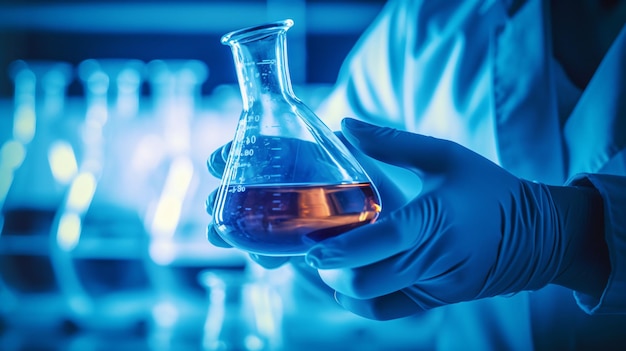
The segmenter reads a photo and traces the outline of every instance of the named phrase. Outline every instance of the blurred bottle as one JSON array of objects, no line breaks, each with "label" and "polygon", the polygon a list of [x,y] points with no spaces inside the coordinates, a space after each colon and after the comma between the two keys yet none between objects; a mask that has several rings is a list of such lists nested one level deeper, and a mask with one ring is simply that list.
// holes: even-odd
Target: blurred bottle
[{"label": "blurred bottle", "polygon": [[79,64],[79,77],[84,86],[86,107],[82,135],[83,158],[80,163],[78,173],[74,178],[55,216],[52,235],[54,239],[53,262],[55,271],[59,275],[61,288],[71,309],[73,319],[80,327],[90,330],[139,330],[148,318],[152,304],[153,286],[144,264],[148,245],[148,238],[142,221],[147,204],[153,195],[145,178],[150,175],[149,171],[135,172],[134,157],[139,147],[139,136],[143,134],[142,125],[136,120],[140,110],[140,96],[144,65],[142,61],[129,59],[88,59]]},{"label": "blurred bottle", "polygon": [[[78,141],[75,128],[76,122],[65,114],[65,91],[72,78],[73,71],[71,65],[65,62],[43,61],[26,61],[20,60],[12,63],[9,68],[9,73],[13,79],[15,88],[14,100],[13,130],[11,139],[3,144],[2,170],[8,171],[13,170],[13,177],[3,178],[0,198],[6,206],[23,207],[54,208],[60,200],[60,196],[71,178],[75,173],[75,159],[58,158],[59,154],[55,152],[71,148],[74,152]],[[52,161],[65,161],[59,163]]]},{"label": "blurred bottle", "polygon": [[[197,280],[198,273],[208,267],[239,265],[243,264],[243,256],[238,252],[215,248],[206,241],[206,227],[208,220],[204,207],[206,193],[198,188],[205,182],[199,178],[205,175],[206,155],[198,150],[195,138],[198,120],[204,112],[201,96],[201,88],[208,75],[208,67],[200,60],[153,60],[148,65],[148,74],[153,106],[153,113],[159,124],[165,157],[163,162],[164,179],[157,200],[146,218],[146,223],[150,236],[149,264],[157,288],[158,302],[153,311],[153,325],[163,335],[168,334],[174,339],[196,340],[201,336],[205,310],[204,290]],[[212,125],[218,134],[220,125]]]},{"label": "blurred bottle", "polygon": [[204,350],[210,351],[245,350],[254,351],[283,349],[282,322],[282,303],[280,297],[272,285],[262,277],[256,276],[248,269],[214,269],[204,271],[197,277],[207,291],[208,308],[205,321],[202,343]]},{"label": "blurred bottle", "polygon": [[13,128],[10,138],[3,143],[0,150],[0,221],[0,293],[3,302],[0,307],[0,313],[4,313],[12,324],[22,324],[30,325],[58,323],[66,312],[58,291],[58,283],[51,264],[49,231],[55,211],[69,183],[77,171],[76,160],[77,142],[76,121],[65,109],[66,89],[73,77],[73,69],[69,63],[54,61],[30,61],[18,60],[9,65],[9,72],[14,84]]}]

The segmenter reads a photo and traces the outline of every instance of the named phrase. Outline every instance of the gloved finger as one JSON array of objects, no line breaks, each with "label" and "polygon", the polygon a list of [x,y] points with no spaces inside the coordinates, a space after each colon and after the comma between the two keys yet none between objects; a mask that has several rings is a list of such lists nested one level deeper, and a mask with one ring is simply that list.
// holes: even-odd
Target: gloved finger
[{"label": "gloved finger", "polygon": [[305,255],[306,262],[316,268],[321,269],[349,268],[365,266],[385,259],[413,247],[419,243],[423,227],[423,213],[428,210],[429,204],[428,197],[415,199],[407,205],[381,218],[374,223],[357,228],[342,234],[322,241],[312,247]]},{"label": "gloved finger", "polygon": [[215,200],[217,196],[217,193],[219,189],[214,189],[209,195],[205,203],[205,208],[206,212],[210,215],[212,215],[214,210]]},{"label": "gloved finger", "polygon": [[[462,294],[449,290],[450,277],[467,276],[458,272],[468,272],[474,265],[467,258],[446,254],[446,244],[432,244],[419,246],[395,256],[389,257],[366,266],[352,268],[318,269],[321,279],[330,287],[338,292],[356,299],[369,299],[389,294],[401,289],[424,308],[462,301],[464,295],[477,293],[481,288],[482,281],[476,285],[466,284]],[[437,299],[432,296],[447,296],[447,300]]]},{"label": "gloved finger", "polygon": [[369,319],[384,321],[394,319],[410,316],[423,311],[422,309],[401,291],[397,291],[390,294],[369,299],[358,299],[347,296],[340,293],[335,293],[335,298],[342,307],[356,314]]},{"label": "gloved finger", "polygon": [[345,138],[341,133],[336,132],[336,134],[340,140],[344,143],[350,152],[357,160],[366,172],[377,189],[381,198],[381,201],[383,205],[383,211],[388,212],[396,209],[404,205],[408,201],[403,192],[392,178],[382,170],[383,169],[376,164],[377,161],[357,149],[351,144]]},{"label": "gloved finger", "polygon": [[228,143],[214,151],[207,160],[207,168],[210,174],[211,174],[217,178],[221,178],[225,169],[226,163],[227,158],[231,148],[232,142],[228,142]]},{"label": "gloved finger", "polygon": [[290,257],[288,256],[266,256],[255,254],[250,253],[249,255],[251,259],[260,265],[267,269],[274,269],[279,267],[285,264],[289,261]]},{"label": "gloved finger", "polygon": [[450,141],[402,131],[386,127],[380,127],[350,118],[345,118],[342,122],[342,129],[347,140],[364,153],[369,156],[386,163],[410,169],[419,174],[423,172],[439,173],[447,171],[450,164],[455,162],[453,148],[456,144]]},{"label": "gloved finger", "polygon": [[359,299],[368,299],[388,294],[414,284],[416,280],[420,279],[421,272],[424,270],[420,261],[409,261],[405,258],[391,257],[367,266],[352,268],[330,269],[319,269],[319,274],[322,280],[329,286],[338,292],[351,297]]},{"label": "gloved finger", "polygon": [[320,293],[325,298],[334,296],[335,291],[326,284],[324,282],[321,278],[318,270],[313,268],[304,261],[304,256],[294,256],[290,258],[289,262],[294,271],[297,275],[297,283],[301,285],[300,287],[312,293]]},{"label": "gloved finger", "polygon": [[225,241],[223,239],[219,234],[216,229],[214,224],[212,223],[208,225],[207,230],[207,240],[213,245],[217,247],[226,248],[231,248],[232,246]]},{"label": "gloved finger", "polygon": [[[272,269],[277,268],[283,265],[289,261],[289,257],[275,257],[265,256],[254,254],[249,254],[252,260],[267,269]],[[218,232],[215,229],[214,225],[210,224],[207,229],[207,238],[209,242],[213,245],[217,247],[224,248],[232,248],[232,246],[222,239]]]},{"label": "gloved finger", "polygon": [[[254,254],[249,254],[252,260],[265,268],[269,269],[273,269],[281,266],[289,261],[290,257],[275,257],[265,256]],[[232,248],[232,246],[225,241],[224,241],[215,228],[214,224],[210,224],[207,228],[207,238],[210,243],[217,247],[224,248]]]}]

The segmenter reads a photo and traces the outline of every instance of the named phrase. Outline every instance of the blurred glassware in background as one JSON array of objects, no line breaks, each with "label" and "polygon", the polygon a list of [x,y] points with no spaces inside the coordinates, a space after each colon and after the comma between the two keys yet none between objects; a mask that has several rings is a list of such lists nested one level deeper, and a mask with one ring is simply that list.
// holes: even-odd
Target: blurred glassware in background
[{"label": "blurred glassware in background", "polygon": [[248,269],[222,269],[206,270],[199,275],[198,279],[205,288],[208,302],[202,342],[204,350],[211,351],[218,350],[222,351],[239,350],[259,351],[266,350],[279,350],[283,349],[282,336],[282,303],[280,297],[271,282],[263,276],[254,276],[249,265]]},{"label": "blurred glassware in background", "polygon": [[[156,286],[157,302],[153,309],[153,326],[160,336],[160,345],[200,338],[202,331],[202,325],[206,311],[203,288],[198,283],[197,276],[200,271],[212,267],[240,266],[244,263],[242,253],[221,249],[206,244],[206,228],[208,217],[204,209],[207,182],[202,178],[205,174],[206,149],[198,147],[199,138],[212,139],[205,134],[197,132],[197,126],[210,118],[214,129],[221,121],[201,114],[200,87],[208,76],[208,68],[203,62],[196,60],[155,60],[148,63],[148,73],[153,102],[153,112],[161,131],[160,137],[164,155],[165,177],[158,198],[144,220],[150,236],[149,262]],[[213,148],[226,141],[222,137],[204,141],[211,142]],[[163,341],[164,334],[173,339],[168,342]]]},{"label": "blurred glassware in background", "polygon": [[[204,97],[199,89],[208,76],[208,69],[202,62],[193,60],[157,60],[147,63],[131,59],[90,59],[76,67],[85,96],[66,96],[66,89],[74,76],[74,67],[63,62],[16,61],[9,69],[17,90],[13,101],[0,101],[0,107],[12,113],[11,130],[0,129],[2,147],[0,155],[2,214],[6,216],[0,242],[0,320],[0,349],[103,350],[108,348],[157,351],[227,349],[231,347],[248,350],[320,348],[363,340],[356,348],[370,349],[394,341],[396,345],[418,338],[409,330],[405,339],[393,334],[402,324],[379,324],[354,317],[334,304],[331,294],[315,295],[319,288],[301,284],[291,271],[291,265],[268,271],[251,262],[241,250],[216,248],[205,241],[206,226],[211,219],[205,212],[205,197],[221,183],[206,172],[206,156],[230,140],[243,108],[238,85],[220,85]],[[310,106],[327,94],[329,86],[295,86]],[[77,333],[67,333],[68,328],[47,328],[69,319],[75,323],[61,325],[80,328]],[[235,330],[231,323],[241,323]]]},{"label": "blurred glassware in background", "polygon": [[141,132],[136,124],[139,107],[140,86],[144,75],[144,62],[131,59],[90,59],[82,62],[78,67],[79,77],[84,86],[86,107],[83,124],[81,128],[83,157],[79,164],[78,171],[55,215],[51,235],[55,244],[52,253],[54,268],[59,277],[60,287],[71,309],[73,321],[80,327],[89,330],[140,330],[149,318],[153,285],[145,265],[148,243],[148,239],[142,219],[146,211],[146,206],[156,194],[155,184],[145,179],[153,176],[154,164],[139,172],[136,168],[147,167],[142,163],[134,163],[132,158],[138,147],[138,137]]},{"label": "blurred glassware in background", "polygon": [[18,60],[9,65],[9,74],[14,84],[12,131],[3,142],[0,153],[0,226],[2,230],[0,236],[0,312],[11,325],[47,325],[59,323],[67,314],[64,301],[60,296],[58,282],[50,260],[50,242],[49,231],[55,211],[77,169],[77,151],[78,137],[75,132],[78,120],[67,117],[65,107],[67,87],[73,77],[73,69],[69,63],[56,61],[30,61]]},{"label": "blurred glassware in background", "polygon": [[[182,240],[186,230],[184,220],[189,220],[188,210],[195,214],[193,203],[189,200],[195,198],[199,179],[199,173],[191,153],[192,147],[191,132],[196,115],[201,84],[207,79],[208,70],[205,64],[196,60],[155,60],[148,63],[149,81],[153,97],[153,112],[159,126],[165,172],[165,178],[157,201],[151,212],[145,217],[151,240],[150,256],[157,265],[168,265],[175,261],[177,242]],[[205,230],[199,230],[194,237]],[[191,229],[198,230],[197,226]]]}]

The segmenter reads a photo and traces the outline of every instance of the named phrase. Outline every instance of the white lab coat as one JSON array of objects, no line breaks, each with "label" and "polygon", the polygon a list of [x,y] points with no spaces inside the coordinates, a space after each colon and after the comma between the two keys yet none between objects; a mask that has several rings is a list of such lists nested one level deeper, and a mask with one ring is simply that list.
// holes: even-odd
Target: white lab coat
[{"label": "white lab coat", "polygon": [[582,349],[590,347],[597,349],[622,348],[626,343],[626,27],[619,35],[585,91],[579,91],[567,78],[552,56],[550,42],[547,35],[548,21],[546,1],[530,0],[519,6],[511,6],[514,0],[410,1],[392,0],[356,45],[344,64],[334,91],[317,112],[335,130],[342,117],[351,116],[375,123],[452,140],[478,152],[522,178],[560,185],[587,177],[600,191],[605,201],[606,233],[612,267],[612,273],[601,301],[593,301],[556,285],[534,292],[524,292],[511,297],[499,297],[439,308],[434,313],[444,313],[441,325],[431,326],[440,349]]}]

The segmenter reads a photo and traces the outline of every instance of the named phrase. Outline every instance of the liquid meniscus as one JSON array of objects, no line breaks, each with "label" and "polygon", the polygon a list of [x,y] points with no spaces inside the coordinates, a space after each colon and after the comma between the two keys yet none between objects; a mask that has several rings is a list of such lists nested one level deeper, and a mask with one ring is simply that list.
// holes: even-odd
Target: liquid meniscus
[{"label": "liquid meniscus", "polygon": [[353,184],[319,185],[231,185],[222,206],[215,213],[216,224],[224,239],[234,246],[250,252],[267,255],[293,255],[304,254],[313,244],[376,220],[381,210],[380,201],[375,190],[370,183],[357,183]]}]

